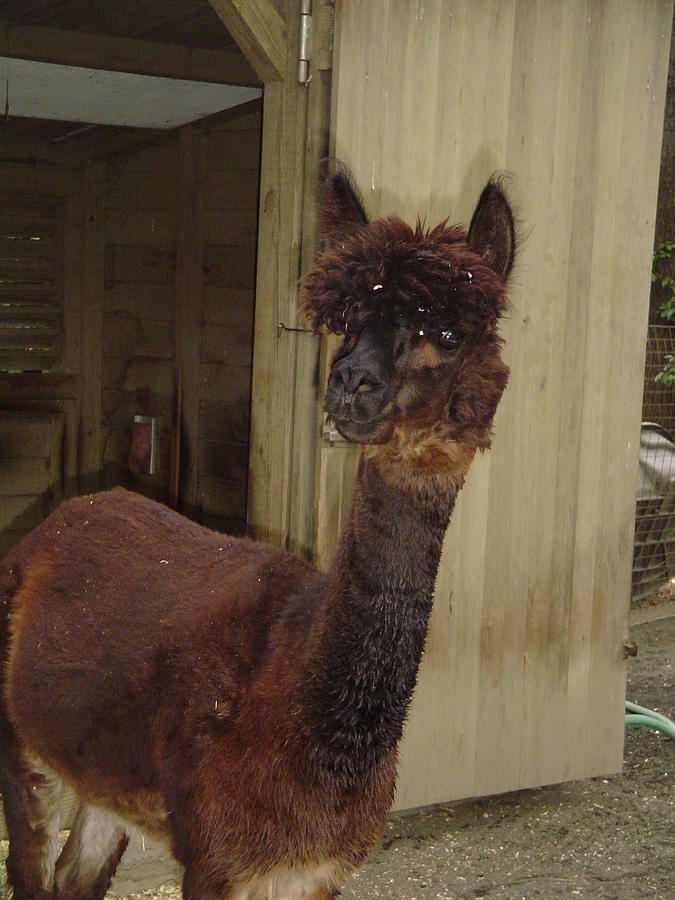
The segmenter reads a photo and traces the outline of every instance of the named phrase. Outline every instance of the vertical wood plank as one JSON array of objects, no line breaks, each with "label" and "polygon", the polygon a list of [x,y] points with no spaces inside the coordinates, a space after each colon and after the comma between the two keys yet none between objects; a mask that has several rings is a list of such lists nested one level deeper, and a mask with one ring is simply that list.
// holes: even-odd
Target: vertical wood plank
[{"label": "vertical wood plank", "polygon": [[82,291],[80,375],[81,375],[79,453],[79,489],[81,493],[97,490],[100,486],[102,462],[101,415],[102,360],[103,346],[105,174],[105,161],[99,160],[88,165],[84,208],[82,254]]},{"label": "vertical wood plank", "polygon": [[186,513],[194,515],[197,509],[201,342],[201,329],[203,290],[204,235],[203,198],[205,161],[204,135],[198,128],[186,127],[180,131],[178,162],[175,293],[176,313],[174,336],[174,360],[175,382],[181,384],[181,481],[179,485],[179,505]]},{"label": "vertical wood plank", "polygon": [[[315,529],[315,510],[316,472],[320,465],[319,457],[322,399],[319,375],[320,338],[305,333],[299,341],[296,371],[294,439],[290,479],[293,489],[290,496],[289,548],[309,558],[313,552]],[[313,7],[313,34],[310,64],[311,78],[307,88],[307,118],[305,143],[300,266],[303,273],[313,264],[318,245],[318,199],[316,193],[320,161],[328,155],[332,69],[333,3],[329,0],[317,0]]]},{"label": "vertical wood plank", "polygon": [[[318,357],[318,340],[284,329],[298,325],[297,284],[301,269],[303,246],[309,241],[307,259],[313,249],[314,225],[303,214],[316,198],[304,195],[303,184],[315,183],[323,130],[322,117],[327,117],[325,87],[320,78],[308,87],[296,84],[299,13],[299,0],[289,0],[285,8],[288,27],[288,54],[284,83],[266,83],[264,92],[262,153],[252,399],[248,513],[248,530],[257,537],[309,554],[313,521],[312,510],[313,466],[316,442],[316,361]],[[313,116],[309,136],[307,132],[308,102]],[[300,481],[307,492],[295,497]],[[320,41],[313,52],[326,55]]]},{"label": "vertical wood plank", "polygon": [[[64,200],[64,262],[63,285],[63,368],[70,373],[79,373],[81,356],[82,276],[82,264],[83,218],[82,191],[69,193]],[[78,464],[77,450],[78,416],[71,406],[66,413],[64,437],[64,488],[67,495],[77,492]]]}]

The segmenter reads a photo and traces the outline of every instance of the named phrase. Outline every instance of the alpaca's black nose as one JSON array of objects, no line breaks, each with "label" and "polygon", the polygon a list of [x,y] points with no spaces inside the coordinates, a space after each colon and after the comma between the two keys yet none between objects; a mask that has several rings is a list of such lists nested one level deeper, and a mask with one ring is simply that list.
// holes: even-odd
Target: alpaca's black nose
[{"label": "alpaca's black nose", "polygon": [[392,372],[391,349],[389,335],[373,328],[367,328],[362,331],[353,347],[336,358],[331,370],[326,397],[326,409],[336,417],[347,416],[365,420],[378,415],[386,401]]},{"label": "alpaca's black nose", "polygon": [[354,367],[348,358],[342,365],[338,363],[334,373],[335,387],[343,393],[345,402],[349,402],[355,394],[364,394],[382,388],[383,384],[378,377],[370,368]]}]

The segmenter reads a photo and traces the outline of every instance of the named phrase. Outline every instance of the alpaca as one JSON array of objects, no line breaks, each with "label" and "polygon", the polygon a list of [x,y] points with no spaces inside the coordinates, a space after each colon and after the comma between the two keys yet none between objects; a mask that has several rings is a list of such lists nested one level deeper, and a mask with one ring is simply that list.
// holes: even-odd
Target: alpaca
[{"label": "alpaca", "polygon": [[[475,452],[489,447],[492,418],[508,378],[497,329],[515,249],[512,211],[498,182],[484,188],[468,230],[443,223],[429,231],[392,217],[369,222],[348,174],[341,169],[323,180],[320,205],[324,248],[301,284],[302,307],[315,327],[345,334],[331,366],[325,404],[338,431],[362,448],[349,516],[330,572],[318,573],[308,562],[273,547],[214,533],[145,498],[119,489],[69,500],[10,552],[0,567],[0,633],[5,681],[0,719],[0,786],[10,838],[8,875],[16,900],[103,898],[133,826],[166,838],[184,869],[184,900],[333,899],[346,876],[363,861],[381,833],[394,794],[397,749],[423,650],[442,541],[457,496]],[[67,842],[58,854],[58,796],[63,782],[73,787],[81,803]]]}]

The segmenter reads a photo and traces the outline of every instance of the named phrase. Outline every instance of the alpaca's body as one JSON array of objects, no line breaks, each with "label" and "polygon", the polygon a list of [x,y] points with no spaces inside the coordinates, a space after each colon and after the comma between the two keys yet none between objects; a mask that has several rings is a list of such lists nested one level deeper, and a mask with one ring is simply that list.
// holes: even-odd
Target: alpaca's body
[{"label": "alpaca's body", "polygon": [[[512,251],[443,226],[427,236],[393,220],[374,226],[370,252],[380,273],[379,242],[391,256],[399,280],[394,299],[418,304],[448,283],[450,325],[463,335],[460,351],[447,321],[438,346],[419,327],[383,322],[374,329],[367,304],[350,305],[345,343],[333,362],[326,404],[343,434],[365,444],[349,514],[332,569],[322,575],[304,561],[275,548],[210,532],[149,500],[120,490],[69,500],[0,563],[0,648],[6,663],[6,685],[0,717],[0,782],[11,839],[8,869],[17,900],[101,898],[126,844],[129,824],[167,837],[186,870],[183,893],[188,900],[332,897],[347,873],[362,862],[381,832],[394,792],[397,749],[424,645],[442,541],[456,497],[475,452],[488,446],[490,423],[507,378],[494,328],[504,293],[489,253]],[[356,277],[373,281],[365,263],[338,263],[330,253],[305,283],[306,306],[317,322],[334,317],[338,293],[353,290]],[[62,780],[74,788],[83,803],[65,849],[57,863],[58,790]],[[359,229],[343,208],[352,198],[338,178],[327,221]],[[358,238],[336,252],[361,254],[367,245]],[[481,207],[506,204],[496,187]],[[410,260],[409,281],[400,259]],[[495,214],[485,219],[494,232]]]},{"label": "alpaca's body", "polygon": [[[239,846],[238,869],[264,874],[270,853],[312,883],[317,872],[331,883],[362,861],[381,831],[394,791],[396,747],[423,646],[440,546],[452,502],[444,498],[439,516],[429,516],[428,507],[397,508],[395,494],[372,475],[365,482],[358,530],[372,529],[379,565],[367,557],[356,569],[364,583],[345,585],[336,571],[324,576],[300,559],[269,546],[212,533],[152,501],[119,489],[76,499],[65,504],[8,557],[0,570],[0,597],[7,598],[17,639],[10,641],[8,707],[27,759],[37,773],[46,768],[70,784],[84,802],[111,810],[136,827],[175,839],[178,859],[187,858],[180,841],[183,823],[201,822],[226,847]],[[312,768],[297,743],[313,745]],[[356,553],[365,544],[346,542],[342,554]],[[361,718],[367,720],[370,743],[364,745]],[[259,838],[262,822],[267,825],[264,845]],[[336,780],[342,796],[336,807]]]}]

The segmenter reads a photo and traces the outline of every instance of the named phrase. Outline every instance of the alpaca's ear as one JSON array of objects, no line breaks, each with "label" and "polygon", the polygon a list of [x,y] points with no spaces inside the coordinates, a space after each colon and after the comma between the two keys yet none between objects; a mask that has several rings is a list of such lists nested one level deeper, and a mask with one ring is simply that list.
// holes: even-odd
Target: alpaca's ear
[{"label": "alpaca's ear", "polygon": [[324,164],[320,177],[319,200],[320,213],[319,217],[321,241],[324,247],[351,237],[356,231],[369,222],[357,188],[348,169],[340,163],[333,162]]},{"label": "alpaca's ear", "polygon": [[468,245],[474,252],[483,257],[488,264],[505,279],[512,268],[515,252],[515,231],[513,214],[506,196],[498,183],[490,181],[483,190],[470,224],[468,235]]}]

